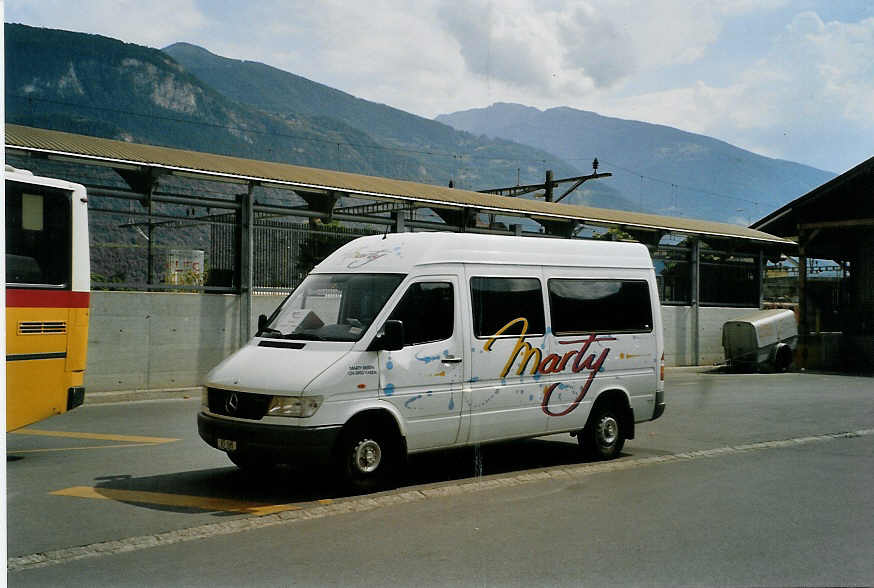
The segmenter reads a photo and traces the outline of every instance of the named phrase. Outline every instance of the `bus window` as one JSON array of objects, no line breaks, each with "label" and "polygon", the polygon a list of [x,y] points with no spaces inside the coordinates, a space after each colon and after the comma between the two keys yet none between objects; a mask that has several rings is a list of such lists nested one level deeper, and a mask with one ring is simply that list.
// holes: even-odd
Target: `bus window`
[{"label": "bus window", "polygon": [[62,287],[69,284],[71,268],[70,250],[72,245],[71,224],[71,197],[68,191],[42,186],[27,185],[16,182],[6,182],[6,280],[8,285],[13,286],[20,284]]}]

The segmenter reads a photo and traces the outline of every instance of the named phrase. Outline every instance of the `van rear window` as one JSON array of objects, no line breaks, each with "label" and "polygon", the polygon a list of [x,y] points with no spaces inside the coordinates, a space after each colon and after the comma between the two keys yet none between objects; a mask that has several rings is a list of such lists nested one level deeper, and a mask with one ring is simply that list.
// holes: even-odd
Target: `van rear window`
[{"label": "van rear window", "polygon": [[652,310],[647,281],[598,280],[585,279],[549,279],[548,286],[551,324],[553,332],[558,335],[600,332],[651,332],[653,327]]},{"label": "van rear window", "polygon": [[[470,281],[473,312],[473,323],[475,337],[492,337],[510,323],[520,318],[526,319],[527,323],[526,335],[542,335],[545,331],[545,326],[542,291],[540,280],[535,278],[477,277],[472,277]],[[522,333],[523,322],[519,321],[503,332],[502,335],[518,335]]]}]

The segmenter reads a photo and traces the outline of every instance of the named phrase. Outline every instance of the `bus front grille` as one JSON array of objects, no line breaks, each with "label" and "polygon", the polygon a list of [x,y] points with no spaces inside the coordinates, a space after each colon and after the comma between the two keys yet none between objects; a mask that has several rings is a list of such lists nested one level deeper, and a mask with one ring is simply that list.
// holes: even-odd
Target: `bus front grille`
[{"label": "bus front grille", "polygon": [[253,420],[260,420],[267,412],[272,396],[268,395],[250,393],[212,388],[207,388],[209,411],[215,414]]}]

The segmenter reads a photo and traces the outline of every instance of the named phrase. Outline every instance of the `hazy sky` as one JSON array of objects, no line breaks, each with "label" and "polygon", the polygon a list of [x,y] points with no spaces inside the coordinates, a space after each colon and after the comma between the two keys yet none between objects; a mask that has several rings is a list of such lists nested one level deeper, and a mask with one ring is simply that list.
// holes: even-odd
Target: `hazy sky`
[{"label": "hazy sky", "polygon": [[426,117],[507,101],[539,107],[569,106],[606,115],[658,123],[709,135],[764,155],[796,161],[840,173],[874,155],[874,2],[870,0],[502,0],[312,0],[305,2],[286,0],[5,0],[5,21],[98,34],[158,48],[180,41],[196,44],[222,56],[263,62],[372,101],[383,103]]}]

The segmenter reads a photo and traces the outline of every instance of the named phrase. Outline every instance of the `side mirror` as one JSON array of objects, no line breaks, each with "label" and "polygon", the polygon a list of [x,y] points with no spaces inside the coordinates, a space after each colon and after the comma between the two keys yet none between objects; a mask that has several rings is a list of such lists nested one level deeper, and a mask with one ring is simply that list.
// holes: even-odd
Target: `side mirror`
[{"label": "side mirror", "polygon": [[255,336],[260,336],[264,331],[266,327],[268,321],[268,317],[264,314],[260,314],[258,317],[257,326],[257,331]]},{"label": "side mirror", "polygon": [[382,334],[375,338],[369,348],[372,351],[379,351],[383,350],[390,351],[396,351],[404,348],[404,338],[405,336],[403,322],[398,320],[388,320],[383,324]]}]

